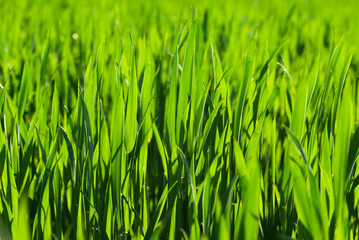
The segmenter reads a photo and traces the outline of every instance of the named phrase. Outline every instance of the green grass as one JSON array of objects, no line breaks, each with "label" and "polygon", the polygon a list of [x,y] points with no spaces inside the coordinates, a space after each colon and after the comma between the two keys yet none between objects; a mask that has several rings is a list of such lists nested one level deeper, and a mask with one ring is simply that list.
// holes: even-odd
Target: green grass
[{"label": "green grass", "polygon": [[301,1],[185,1],[175,4],[170,1],[84,0],[75,1],[13,0],[0,3],[0,239],[104,239],[357,239],[359,234],[359,171],[357,167],[359,152],[359,57],[359,18],[356,13],[357,3],[349,0],[339,3],[331,0]]}]

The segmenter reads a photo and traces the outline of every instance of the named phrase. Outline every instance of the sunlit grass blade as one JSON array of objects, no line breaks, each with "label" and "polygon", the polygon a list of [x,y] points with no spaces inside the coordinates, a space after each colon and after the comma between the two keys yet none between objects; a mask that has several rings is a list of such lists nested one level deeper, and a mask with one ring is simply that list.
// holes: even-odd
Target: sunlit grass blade
[{"label": "sunlit grass blade", "polygon": [[348,161],[349,142],[350,136],[351,112],[351,106],[350,104],[351,96],[349,84],[344,88],[343,97],[339,109],[337,129],[335,137],[335,144],[333,164],[333,176],[335,204],[335,216],[336,220],[335,231],[335,238],[348,238],[348,233],[346,227],[345,228],[346,222],[345,213],[347,206],[345,199],[345,190],[344,188],[347,174],[346,173]]},{"label": "sunlit grass blade", "polygon": [[133,150],[135,143],[137,131],[137,93],[138,95],[137,77],[135,63],[135,50],[132,41],[132,36],[130,35],[131,39],[132,49],[131,62],[131,66],[129,86],[129,90],[126,108],[126,116],[124,130],[125,132],[124,137],[126,149],[129,152]]},{"label": "sunlit grass blade", "polygon": [[20,119],[21,119],[23,115],[25,110],[25,106],[27,98],[27,94],[29,86],[28,87],[30,79],[29,78],[29,61],[28,59],[25,63],[22,75],[21,83],[20,94],[18,104],[18,123],[20,123]]},{"label": "sunlit grass blade", "polygon": [[352,60],[353,54],[351,54],[347,60],[341,74],[340,81],[339,83],[337,92],[336,92],[334,101],[331,119],[332,123],[332,131],[334,134],[334,126],[338,109],[339,100],[342,95],[342,94],[344,87],[344,86]]},{"label": "sunlit grass blade", "polygon": [[244,69],[244,74],[243,78],[241,82],[239,94],[237,98],[236,109],[235,107],[234,125],[233,129],[234,133],[234,136],[237,141],[240,142],[241,134],[241,128],[243,124],[244,104],[246,99],[248,88],[249,85],[252,79],[254,64],[256,53],[256,48],[257,34],[258,33],[254,32],[251,41],[250,45],[246,54],[246,57]]}]

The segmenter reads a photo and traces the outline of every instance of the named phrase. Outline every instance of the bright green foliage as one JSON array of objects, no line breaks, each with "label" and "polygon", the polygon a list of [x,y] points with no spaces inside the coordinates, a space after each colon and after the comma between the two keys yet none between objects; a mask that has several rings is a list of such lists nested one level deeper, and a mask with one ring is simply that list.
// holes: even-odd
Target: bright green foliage
[{"label": "bright green foliage", "polygon": [[0,239],[112,239],[357,239],[359,234],[359,171],[357,166],[359,154],[359,20],[356,0],[253,1],[249,0],[190,1],[66,0],[13,0],[0,3]]}]

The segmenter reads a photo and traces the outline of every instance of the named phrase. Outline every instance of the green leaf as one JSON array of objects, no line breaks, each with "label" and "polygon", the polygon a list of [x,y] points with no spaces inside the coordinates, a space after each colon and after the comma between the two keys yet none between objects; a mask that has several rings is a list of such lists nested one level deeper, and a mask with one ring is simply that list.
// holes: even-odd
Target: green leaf
[{"label": "green leaf", "polygon": [[184,60],[182,73],[179,84],[179,90],[177,107],[176,128],[176,142],[181,146],[182,146],[187,131],[186,116],[186,108],[188,105],[188,95],[189,97],[191,92],[191,88],[193,65],[194,58],[195,38],[194,28],[191,24],[189,31],[187,41],[187,45]]},{"label": "green leaf", "polygon": [[59,111],[59,98],[57,88],[55,84],[54,89],[52,101],[51,116],[51,130],[53,137],[56,133],[57,129],[59,125],[59,120],[60,116]]},{"label": "green leaf", "polygon": [[206,123],[202,134],[203,134],[202,138],[200,140],[197,157],[198,158],[202,151],[207,138],[209,134],[211,128],[214,121],[217,116],[219,110],[224,102],[224,100],[221,100],[216,106],[211,113]]},{"label": "green leaf", "polygon": [[167,115],[166,120],[168,132],[171,151],[177,151],[176,148],[177,145],[176,140],[176,120],[177,98],[177,82],[178,62],[178,58],[179,44],[184,27],[184,25],[178,37],[176,48],[172,64],[171,73],[170,86],[170,90],[167,111]]},{"label": "green leaf", "polygon": [[126,115],[124,132],[125,132],[124,136],[125,144],[127,152],[131,152],[132,151],[134,147],[137,134],[137,80],[135,62],[135,50],[132,41],[132,37],[130,34],[132,46],[133,49],[131,57],[131,68],[129,86],[129,90],[126,109]]},{"label": "green leaf", "polygon": [[66,132],[62,126],[60,126],[61,131],[62,129],[63,136],[65,140],[67,146],[68,154],[70,159],[72,174],[71,173],[72,179],[76,184],[76,163],[74,155],[74,151],[72,145],[72,144]]},{"label": "green leaf", "polygon": [[255,32],[251,40],[250,45],[247,51],[244,69],[244,74],[243,79],[241,83],[240,91],[238,96],[235,110],[234,123],[233,132],[234,130],[234,136],[237,141],[240,142],[241,136],[241,129],[243,124],[244,104],[246,99],[248,88],[249,85],[252,79],[253,73],[254,64],[256,53],[256,51],[257,33]]},{"label": "green leaf", "polygon": [[172,213],[170,225],[169,240],[175,240],[175,236],[176,222],[176,210],[177,202],[177,198],[176,198],[172,209]]},{"label": "green leaf", "polygon": [[93,66],[94,64],[91,56],[86,70],[86,71],[84,87],[84,102],[86,105],[90,125],[88,126],[91,128],[91,132],[94,134],[96,133],[95,116],[95,106],[96,96],[97,86],[96,79],[95,79]]},{"label": "green leaf", "polygon": [[29,75],[29,60],[26,60],[25,63],[22,75],[21,83],[20,94],[18,104],[18,123],[20,123],[20,121],[24,113],[26,104],[27,96],[29,85],[29,80],[30,82]]},{"label": "green leaf", "polygon": [[345,89],[344,88],[343,98],[339,107],[339,112],[337,126],[338,126],[337,131],[335,137],[335,144],[333,164],[333,175],[335,203],[335,215],[336,219],[335,232],[335,238],[340,238],[344,239],[348,237],[347,234],[347,230],[345,230],[345,218],[344,216],[346,207],[345,194],[345,189],[344,189],[347,173],[348,158],[349,146],[350,132],[351,116],[351,100],[350,85],[347,85]]},{"label": "green leaf", "polygon": [[340,79],[339,86],[338,85],[339,89],[336,92],[333,107],[331,120],[332,122],[332,131],[334,134],[334,129],[336,117],[338,109],[339,100],[342,95],[342,94],[344,87],[344,86],[349,70],[353,55],[352,53],[347,60],[343,69]]},{"label": "green leaf", "polygon": [[158,202],[157,206],[153,215],[150,220],[148,228],[144,238],[146,240],[151,238],[153,233],[155,229],[154,229],[161,215],[166,202],[167,196],[171,191],[176,184],[174,184],[168,191],[168,185],[165,187]]},{"label": "green leaf", "polygon": [[46,41],[43,50],[41,60],[40,77],[40,83],[42,86],[43,82],[43,78],[45,73],[45,71],[47,65],[49,52],[50,44],[50,34],[48,31]]}]

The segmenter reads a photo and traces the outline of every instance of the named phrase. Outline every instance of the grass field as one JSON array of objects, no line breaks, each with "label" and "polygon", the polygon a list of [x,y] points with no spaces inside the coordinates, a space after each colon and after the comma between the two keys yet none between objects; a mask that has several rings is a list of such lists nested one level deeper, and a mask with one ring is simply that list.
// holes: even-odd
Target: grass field
[{"label": "grass field", "polygon": [[80,0],[0,0],[0,239],[216,239],[359,239],[359,171],[357,167],[359,142],[359,6],[354,0],[256,1],[176,1]]}]

